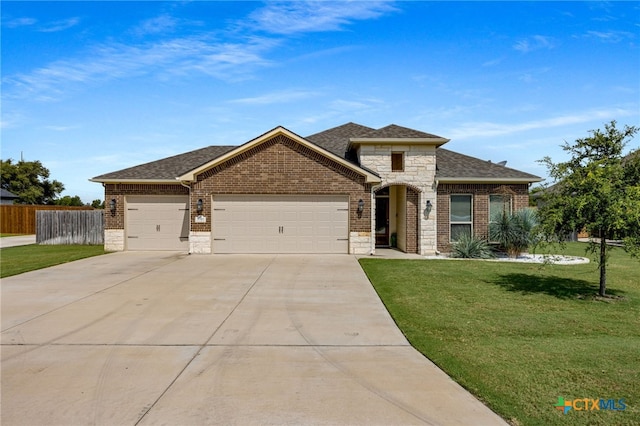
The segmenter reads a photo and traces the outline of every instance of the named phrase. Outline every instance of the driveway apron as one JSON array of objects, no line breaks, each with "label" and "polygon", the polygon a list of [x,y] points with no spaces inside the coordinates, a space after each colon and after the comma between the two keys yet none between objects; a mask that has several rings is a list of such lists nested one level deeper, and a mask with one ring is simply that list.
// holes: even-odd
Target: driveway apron
[{"label": "driveway apron", "polygon": [[176,253],[129,252],[99,256],[2,280],[1,424],[6,425],[94,424],[98,425],[303,424],[359,424],[502,425],[506,423],[410,346],[383,306],[353,255],[237,255],[189,256]]}]

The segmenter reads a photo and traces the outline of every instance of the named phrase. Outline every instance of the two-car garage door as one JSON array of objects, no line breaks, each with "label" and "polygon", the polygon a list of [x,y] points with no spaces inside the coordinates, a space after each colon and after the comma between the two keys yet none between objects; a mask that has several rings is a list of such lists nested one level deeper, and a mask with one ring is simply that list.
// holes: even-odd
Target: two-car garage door
[{"label": "two-car garage door", "polygon": [[348,253],[348,196],[255,195],[215,195],[213,199],[213,253]]}]

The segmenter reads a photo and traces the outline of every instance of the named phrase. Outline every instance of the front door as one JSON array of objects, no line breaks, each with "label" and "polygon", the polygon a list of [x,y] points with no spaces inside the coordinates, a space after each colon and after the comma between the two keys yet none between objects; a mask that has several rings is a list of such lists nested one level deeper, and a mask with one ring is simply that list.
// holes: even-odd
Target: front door
[{"label": "front door", "polygon": [[389,246],[389,200],[388,196],[377,196],[375,199],[376,204],[375,223],[375,242],[376,246]]}]

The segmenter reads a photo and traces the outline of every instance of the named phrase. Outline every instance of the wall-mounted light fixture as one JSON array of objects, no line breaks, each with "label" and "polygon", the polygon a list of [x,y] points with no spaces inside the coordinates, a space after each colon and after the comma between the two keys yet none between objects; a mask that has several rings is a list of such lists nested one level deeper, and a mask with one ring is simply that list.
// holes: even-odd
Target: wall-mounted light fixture
[{"label": "wall-mounted light fixture", "polygon": [[111,214],[115,214],[116,212],[116,199],[114,198],[115,199],[111,199],[109,203],[109,207]]},{"label": "wall-mounted light fixture", "polygon": [[199,216],[203,211],[203,201],[202,199],[198,199],[196,206],[196,209]]},{"label": "wall-mounted light fixture", "polygon": [[432,204],[431,200],[427,200],[426,202],[425,213],[425,217],[428,218],[433,208],[433,204]]},{"label": "wall-mounted light fixture", "polygon": [[361,215],[364,209],[365,201],[364,203],[363,199],[360,199],[358,202],[357,211]]}]

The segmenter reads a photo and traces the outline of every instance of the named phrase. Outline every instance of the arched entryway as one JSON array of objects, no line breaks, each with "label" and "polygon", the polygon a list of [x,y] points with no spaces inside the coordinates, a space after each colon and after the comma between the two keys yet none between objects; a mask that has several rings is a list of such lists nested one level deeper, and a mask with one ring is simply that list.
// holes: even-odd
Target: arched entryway
[{"label": "arched entryway", "polygon": [[418,210],[419,190],[409,185],[399,184],[381,186],[374,191],[375,197],[375,241],[376,247],[393,247],[408,253],[418,253]]}]

